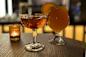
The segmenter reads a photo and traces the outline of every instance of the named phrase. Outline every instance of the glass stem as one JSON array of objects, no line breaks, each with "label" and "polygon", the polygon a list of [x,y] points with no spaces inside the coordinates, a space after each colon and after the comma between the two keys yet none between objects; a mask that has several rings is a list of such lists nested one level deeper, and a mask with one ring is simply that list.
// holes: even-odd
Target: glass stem
[{"label": "glass stem", "polygon": [[60,37],[59,34],[54,32],[55,33],[53,33],[55,37],[54,36],[54,40],[57,40],[55,39]]},{"label": "glass stem", "polygon": [[34,44],[38,41],[36,39],[37,37],[37,33],[35,28],[33,31],[33,42]]}]

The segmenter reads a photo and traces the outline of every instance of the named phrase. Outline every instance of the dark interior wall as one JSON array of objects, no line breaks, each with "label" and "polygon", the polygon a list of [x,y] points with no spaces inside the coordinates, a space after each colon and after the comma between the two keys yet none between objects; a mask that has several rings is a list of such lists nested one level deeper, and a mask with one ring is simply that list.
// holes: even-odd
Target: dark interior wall
[{"label": "dark interior wall", "polygon": [[21,2],[27,2],[29,0],[18,0]]},{"label": "dark interior wall", "polygon": [[82,2],[81,7],[81,18],[86,21],[86,0],[81,0],[81,4]]},{"label": "dark interior wall", "polygon": [[[81,3],[80,10],[81,8],[80,12],[81,11],[80,15],[81,19],[81,21],[85,21],[86,23],[86,0],[79,0]],[[18,13],[19,8],[18,4],[19,6],[19,2],[27,2],[29,0],[12,0],[13,2],[13,12],[17,12]],[[36,6],[37,3],[41,4],[38,2],[43,1],[45,1],[43,0],[38,1],[40,0],[32,0],[33,5],[32,9],[33,7],[33,12],[40,12],[40,9],[41,5],[37,6],[39,5]],[[76,4],[78,0],[70,0],[70,5],[72,4]],[[58,4],[62,1],[60,0],[51,0],[53,1]],[[73,16],[74,15],[70,14],[71,21],[74,22],[73,17]],[[72,13],[71,8],[69,12],[70,13]],[[46,0],[46,1],[47,1],[48,0]],[[57,1],[58,2],[56,2],[56,1]],[[43,3],[44,3],[45,2],[43,2]],[[70,6],[70,7],[71,7],[72,6]],[[35,10],[34,11],[34,9],[35,9]]]},{"label": "dark interior wall", "polygon": [[[58,5],[61,4],[62,0],[32,0],[33,6],[33,7],[37,9],[39,7],[45,3],[48,2],[52,2]],[[28,2],[28,0],[12,0],[13,4],[13,10],[15,13],[15,10],[19,9],[18,6],[19,2]]]},{"label": "dark interior wall", "polygon": [[13,12],[18,13],[19,8],[18,4],[19,6],[19,0],[12,0],[13,8]]},{"label": "dark interior wall", "polygon": [[18,13],[19,11],[19,2],[27,2],[29,0],[12,0],[13,6],[13,12]]},{"label": "dark interior wall", "polygon": [[[81,6],[78,6],[79,3],[81,3],[80,0],[70,0],[69,5],[69,9],[70,21],[72,23],[79,22],[81,20],[80,15],[81,10],[80,9]],[[76,19],[77,15],[79,17],[80,18]]]},{"label": "dark interior wall", "polygon": [[[81,24],[86,24],[86,0],[75,0],[70,0],[70,5],[69,10],[70,20],[71,24],[78,24],[76,23]],[[77,3],[77,1],[79,1],[81,3],[80,8],[80,15],[79,19],[80,17],[79,21],[76,22],[75,18],[73,17],[76,15],[73,14],[73,10],[71,9],[73,5],[75,8],[75,6]],[[74,9],[74,10],[75,10],[76,9]]]}]

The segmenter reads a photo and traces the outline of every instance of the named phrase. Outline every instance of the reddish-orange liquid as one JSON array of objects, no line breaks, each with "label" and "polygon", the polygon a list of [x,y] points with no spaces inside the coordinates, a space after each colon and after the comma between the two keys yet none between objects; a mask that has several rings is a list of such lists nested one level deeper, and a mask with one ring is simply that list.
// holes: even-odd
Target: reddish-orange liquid
[{"label": "reddish-orange liquid", "polygon": [[34,17],[30,19],[21,18],[21,22],[25,27],[33,29],[40,28],[42,28],[46,23],[46,19],[44,18],[41,19],[36,17]]}]

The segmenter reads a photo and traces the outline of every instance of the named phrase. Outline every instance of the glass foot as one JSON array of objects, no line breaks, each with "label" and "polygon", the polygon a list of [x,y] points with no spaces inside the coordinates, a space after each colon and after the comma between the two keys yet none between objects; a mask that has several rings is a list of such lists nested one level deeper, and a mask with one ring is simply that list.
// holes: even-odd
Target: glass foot
[{"label": "glass foot", "polygon": [[29,51],[33,52],[40,51],[44,49],[44,45],[39,43],[31,43],[26,45],[25,46],[26,50]]},{"label": "glass foot", "polygon": [[63,39],[59,36],[55,36],[55,38],[50,40],[49,42],[53,44],[60,45],[65,45],[65,43]]}]

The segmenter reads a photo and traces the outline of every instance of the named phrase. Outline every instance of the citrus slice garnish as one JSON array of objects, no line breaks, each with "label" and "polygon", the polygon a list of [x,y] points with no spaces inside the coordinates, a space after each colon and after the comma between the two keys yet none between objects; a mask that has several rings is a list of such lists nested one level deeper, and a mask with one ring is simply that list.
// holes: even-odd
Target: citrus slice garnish
[{"label": "citrus slice garnish", "polygon": [[52,7],[56,7],[56,4],[55,4],[51,2],[46,2],[48,3],[43,4],[42,9],[41,7],[42,14],[47,15],[48,15],[51,10]]}]

